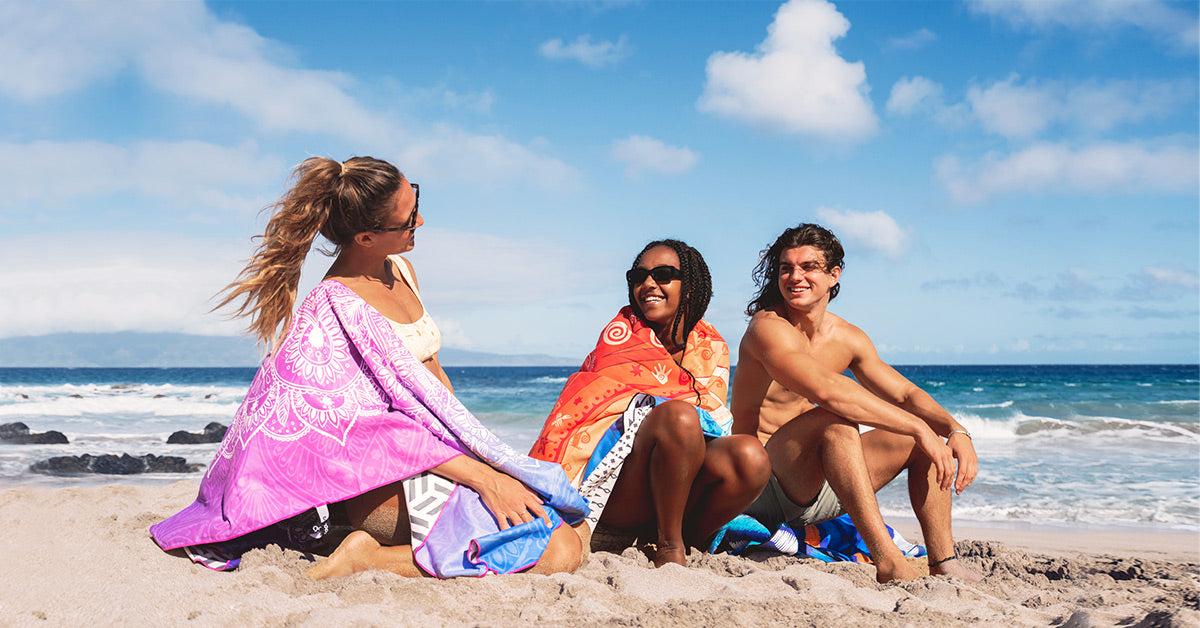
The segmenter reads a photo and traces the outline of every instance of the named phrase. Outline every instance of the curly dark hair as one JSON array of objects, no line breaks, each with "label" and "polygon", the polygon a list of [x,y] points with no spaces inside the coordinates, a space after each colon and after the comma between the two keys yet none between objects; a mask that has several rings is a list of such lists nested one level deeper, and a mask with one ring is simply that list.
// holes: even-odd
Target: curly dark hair
[{"label": "curly dark hair", "polygon": [[[681,302],[670,330],[670,338],[675,338],[678,331],[682,329],[685,342],[687,337],[706,312],[712,296],[711,276],[707,264],[698,250],[681,241],[670,239],[664,239],[651,242],[644,247],[634,260],[630,269],[637,268],[645,254],[652,249],[660,246],[670,248],[675,251],[680,261],[681,281]],[[633,313],[645,321],[644,315],[636,301],[634,294],[634,285],[628,284],[628,300]]]},{"label": "curly dark hair", "polygon": [[[771,308],[784,301],[778,286],[779,274],[779,260],[784,250],[806,246],[812,246],[822,252],[825,259],[827,273],[834,268],[844,269],[844,251],[842,245],[834,234],[821,226],[810,223],[802,223],[796,227],[785,230],[770,247],[760,252],[759,261],[752,274],[759,291],[747,306],[746,314],[751,317],[757,312]],[[840,282],[830,288],[830,300],[835,299],[840,290]]]}]

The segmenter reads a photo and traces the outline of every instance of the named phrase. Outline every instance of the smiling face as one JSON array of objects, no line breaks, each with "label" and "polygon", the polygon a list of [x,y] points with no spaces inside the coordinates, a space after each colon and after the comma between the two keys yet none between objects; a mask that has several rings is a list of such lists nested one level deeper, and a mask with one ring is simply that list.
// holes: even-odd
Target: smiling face
[{"label": "smiling face", "polygon": [[[682,283],[680,279],[675,278],[660,284],[651,276],[647,276],[643,281],[632,286],[634,300],[641,310],[643,317],[656,331],[669,330],[680,307],[682,296]],[[670,247],[659,246],[646,251],[636,266],[648,271],[660,266],[668,266],[678,269],[680,265],[679,257]]]},{"label": "smiling face", "polygon": [[814,246],[805,246],[785,249],[780,253],[778,287],[784,303],[789,308],[804,311],[818,305],[827,305],[830,297],[830,289],[839,282],[841,268],[835,267],[826,271],[827,262],[821,251]]}]

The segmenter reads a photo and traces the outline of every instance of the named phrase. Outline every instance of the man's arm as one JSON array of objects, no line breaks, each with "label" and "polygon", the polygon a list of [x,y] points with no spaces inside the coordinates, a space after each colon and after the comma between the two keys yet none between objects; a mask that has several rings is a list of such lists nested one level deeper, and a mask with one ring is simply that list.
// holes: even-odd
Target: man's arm
[{"label": "man's arm", "polygon": [[927,423],[911,413],[878,397],[851,379],[829,369],[812,357],[799,337],[799,333],[786,320],[770,315],[759,314],[753,318],[742,341],[742,347],[763,366],[773,380],[850,422],[887,430],[914,438],[919,448],[928,455],[937,469],[939,484],[945,489],[949,488],[953,479],[954,462],[951,451]]},{"label": "man's arm", "polygon": [[856,357],[849,368],[861,385],[879,397],[922,419],[939,435],[947,438],[947,443],[958,463],[954,487],[959,494],[976,479],[978,468],[978,460],[971,439],[962,425],[927,393],[880,359],[874,346],[866,334],[855,328],[851,328],[854,339],[850,342]]}]

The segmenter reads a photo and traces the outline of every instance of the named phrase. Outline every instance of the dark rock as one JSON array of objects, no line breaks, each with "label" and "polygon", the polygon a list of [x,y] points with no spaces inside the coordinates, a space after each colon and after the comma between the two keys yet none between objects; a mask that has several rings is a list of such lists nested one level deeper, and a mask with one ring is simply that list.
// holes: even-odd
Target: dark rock
[{"label": "dark rock", "polygon": [[53,430],[41,433],[31,433],[27,425],[21,422],[16,422],[0,425],[0,441],[12,444],[65,444],[69,442],[66,436],[60,432]]},{"label": "dark rock", "polygon": [[114,454],[69,456],[54,457],[31,465],[30,471],[52,475],[71,475],[88,473],[124,475],[152,472],[157,473],[190,473],[198,470],[203,465],[187,463],[184,458],[175,456],[158,456],[151,454],[135,457],[126,453],[118,457]]},{"label": "dark rock", "polygon": [[171,434],[166,442],[169,444],[190,444],[217,443],[221,442],[225,435],[228,428],[223,424],[216,422],[210,422],[204,429],[203,433],[194,433],[183,431],[177,431]]}]

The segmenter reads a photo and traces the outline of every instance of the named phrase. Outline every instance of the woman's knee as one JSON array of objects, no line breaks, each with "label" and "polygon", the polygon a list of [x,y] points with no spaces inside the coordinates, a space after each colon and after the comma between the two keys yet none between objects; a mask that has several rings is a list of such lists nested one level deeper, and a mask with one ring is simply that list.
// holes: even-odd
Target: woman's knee
[{"label": "woman's knee", "polygon": [[723,471],[722,475],[727,475],[726,480],[733,480],[761,489],[769,479],[771,471],[770,459],[765,449],[759,440],[753,436],[741,434],[724,437],[714,441],[715,458],[713,466]]},{"label": "woman's knee", "polygon": [[353,528],[366,532],[384,545],[397,545],[411,543],[407,509],[401,483],[398,482],[374,489],[344,502],[348,519]]},{"label": "woman's knee", "polygon": [[688,403],[676,400],[671,400],[656,406],[647,417],[647,424],[643,428],[649,427],[659,439],[670,439],[675,442],[703,441],[703,432],[700,426],[699,416],[695,407]]},{"label": "woman's knee", "polygon": [[570,526],[564,524],[555,529],[552,533],[547,546],[538,562],[531,571],[535,573],[546,574],[562,572],[574,572],[582,563],[583,549],[582,542],[578,533]]}]

